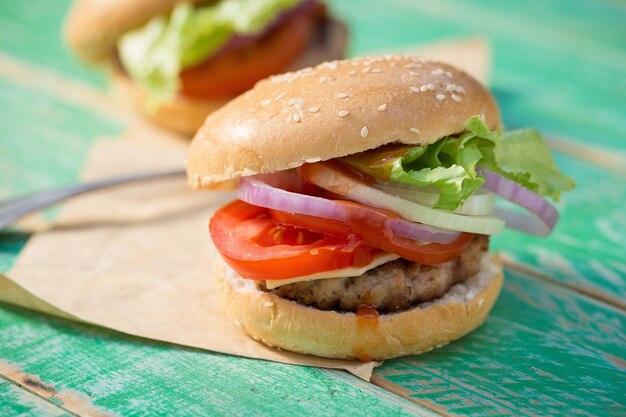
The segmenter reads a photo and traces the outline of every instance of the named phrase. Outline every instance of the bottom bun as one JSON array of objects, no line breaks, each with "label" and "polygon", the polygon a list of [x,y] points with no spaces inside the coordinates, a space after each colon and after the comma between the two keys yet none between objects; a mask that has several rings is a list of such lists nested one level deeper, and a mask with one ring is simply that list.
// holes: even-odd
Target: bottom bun
[{"label": "bottom bun", "polygon": [[290,301],[259,289],[253,281],[242,278],[219,258],[214,265],[214,275],[228,315],[237,324],[251,337],[268,345],[296,352],[332,358],[378,360],[425,352],[460,338],[481,325],[494,305],[502,286],[503,279],[501,263],[498,257],[492,254],[485,254],[481,260],[481,269],[479,273],[462,283],[454,285],[440,298],[417,306],[409,310],[380,315],[378,319],[371,317],[358,317],[353,313],[320,310]]},{"label": "bottom bun", "polygon": [[[148,97],[144,90],[125,75],[119,71],[113,71],[112,84],[115,93],[128,101],[136,111],[156,124],[184,135],[191,136],[200,128],[209,114],[218,109],[234,97],[212,100],[196,100],[179,95],[175,98],[167,102],[157,104],[149,102]],[[329,18],[324,27],[324,37],[313,42],[308,47],[287,70],[292,71],[324,62],[344,58],[347,42],[347,30],[344,24]]]},{"label": "bottom bun", "polygon": [[120,96],[122,100],[128,101],[137,112],[151,121],[158,125],[186,136],[192,136],[203,123],[207,116],[228,102],[228,99],[210,100],[195,100],[178,95],[170,101],[159,103],[150,103],[146,92],[124,74],[115,71],[112,80],[112,86],[116,95]]}]

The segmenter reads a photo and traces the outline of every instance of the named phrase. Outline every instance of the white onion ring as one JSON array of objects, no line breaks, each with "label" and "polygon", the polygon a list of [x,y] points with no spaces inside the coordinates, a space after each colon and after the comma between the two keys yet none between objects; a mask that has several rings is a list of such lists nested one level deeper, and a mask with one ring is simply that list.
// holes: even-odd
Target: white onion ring
[{"label": "white onion ring", "polygon": [[[307,215],[346,222],[350,219],[351,213],[343,206],[331,200],[289,191],[267,184],[274,179],[279,183],[289,183],[293,184],[293,180],[283,176],[258,175],[241,179],[238,191],[238,198],[250,204],[291,213]],[[451,243],[459,237],[459,232],[445,230],[405,220],[388,217],[386,230],[381,230],[381,233],[389,233],[422,242]],[[361,210],[371,217],[372,213],[369,209],[360,209],[355,206],[349,210]]]},{"label": "white onion ring", "polygon": [[[392,195],[432,208],[436,203],[439,198],[439,190],[435,187],[434,191],[427,186],[415,186],[415,185],[389,181],[384,183],[374,183],[374,187]],[[495,200],[495,196],[491,193],[482,193],[478,192],[468,197],[466,201],[459,207],[451,212],[456,214],[460,214],[472,216],[490,216],[494,212]]]},{"label": "white onion ring", "polygon": [[506,222],[497,217],[485,216],[469,216],[457,214],[447,211],[430,208],[392,195],[371,186],[345,172],[341,167],[320,161],[315,168],[315,173],[305,175],[306,180],[318,186],[370,207],[374,207],[391,210],[407,220],[439,228],[464,232],[489,235],[497,234],[503,230]]},{"label": "white onion ring", "polygon": [[482,187],[486,190],[498,195],[503,198],[527,210],[530,213],[520,213],[496,207],[495,214],[506,222],[507,226],[530,234],[542,236],[549,235],[555,226],[559,218],[559,214],[555,207],[551,204],[543,197],[536,193],[499,174],[484,168],[477,167],[477,171],[481,173],[485,177],[485,182]]}]

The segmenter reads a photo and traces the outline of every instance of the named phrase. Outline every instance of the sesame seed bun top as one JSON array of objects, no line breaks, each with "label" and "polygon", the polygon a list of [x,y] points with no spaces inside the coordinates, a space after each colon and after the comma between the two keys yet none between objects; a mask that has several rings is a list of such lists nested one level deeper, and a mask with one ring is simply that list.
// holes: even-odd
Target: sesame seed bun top
[{"label": "sesame seed bun top", "polygon": [[190,184],[195,188],[207,187],[214,183],[243,176],[279,171],[297,167],[305,163],[331,159],[375,148],[388,143],[430,144],[445,136],[463,131],[467,119],[474,115],[480,115],[491,129],[500,125],[499,110],[492,96],[475,80],[463,72],[445,64],[405,55],[387,55],[328,62],[314,67],[271,77],[258,83],[254,88],[238,97],[207,118],[204,124],[196,134],[189,151],[187,169]]},{"label": "sesame seed bun top", "polygon": [[[65,20],[63,31],[64,38],[68,44],[76,53],[82,59],[96,63],[111,58],[116,46],[117,39],[124,34],[132,29],[138,28],[157,15],[169,13],[180,0],[75,0]],[[215,0],[185,0],[194,3],[209,3]]]}]

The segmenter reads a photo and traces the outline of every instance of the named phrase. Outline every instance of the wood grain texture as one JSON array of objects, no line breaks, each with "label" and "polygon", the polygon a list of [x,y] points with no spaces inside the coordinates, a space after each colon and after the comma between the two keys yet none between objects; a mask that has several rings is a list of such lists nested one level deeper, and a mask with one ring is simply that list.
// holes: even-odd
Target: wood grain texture
[{"label": "wood grain texture", "polygon": [[54,405],[70,414],[83,417],[115,417],[110,413],[103,412],[94,407],[89,398],[78,392],[72,390],[60,389],[53,384],[43,381],[35,375],[25,373],[16,366],[0,361],[0,376],[5,380],[15,385],[15,387],[23,389],[42,400],[47,401],[50,405]]},{"label": "wood grain texture", "polygon": [[0,3],[0,23],[3,33],[0,37],[0,50],[14,57],[45,67],[74,78],[86,81],[103,89],[106,85],[104,74],[89,67],[83,65],[74,59],[61,39],[60,28],[66,12],[72,0],[4,2]]},{"label": "wood grain texture", "polygon": [[285,416],[313,414],[321,416],[340,415],[352,415],[358,410],[366,410],[373,415],[390,416],[433,415],[416,405],[374,387],[363,388],[352,379],[338,378],[332,373],[323,370],[234,357],[152,342],[120,335],[112,332],[49,317],[10,306],[1,306],[0,312],[0,359],[11,363],[25,373],[36,376],[44,383],[58,391],[71,390],[87,398],[98,411],[127,416],[152,415],[194,416],[198,415]]},{"label": "wood grain texture", "polygon": [[42,416],[53,417],[68,417],[73,416],[64,410],[56,405],[4,379],[0,378],[0,412],[3,416],[10,417],[38,417]]},{"label": "wood grain texture", "polygon": [[43,91],[16,85],[0,78],[0,126],[2,126],[2,137],[0,141],[0,177],[3,181],[0,185],[0,199],[22,193],[32,192],[76,181],[86,155],[93,141],[102,137],[120,133],[122,126],[119,121],[98,114],[86,107],[75,103],[70,103],[58,97],[52,96]]},{"label": "wood grain texture", "polygon": [[395,385],[386,387],[422,401],[428,401],[451,415],[498,416],[621,416],[626,412],[626,314],[620,311],[507,269],[505,273],[505,286],[499,300],[483,326],[460,341],[423,355],[388,361],[375,371],[374,383],[381,377]]},{"label": "wood grain texture", "polygon": [[626,260],[624,256],[626,245],[626,212],[623,207],[626,202],[626,177],[570,157],[557,155],[557,161],[562,169],[576,180],[577,188],[563,197],[558,205],[560,220],[552,235],[544,238],[535,237],[511,230],[507,230],[492,239],[492,247],[503,252],[516,262],[530,266],[541,272],[565,283],[579,287],[586,291],[597,291],[609,297],[626,300]]}]

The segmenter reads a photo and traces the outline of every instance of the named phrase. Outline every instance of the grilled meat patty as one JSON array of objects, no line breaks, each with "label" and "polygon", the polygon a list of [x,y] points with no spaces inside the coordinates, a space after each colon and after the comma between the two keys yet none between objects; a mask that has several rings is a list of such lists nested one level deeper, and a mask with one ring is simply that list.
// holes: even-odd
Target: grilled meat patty
[{"label": "grilled meat patty", "polygon": [[407,309],[417,304],[439,298],[453,285],[463,281],[479,272],[482,255],[488,250],[488,236],[477,235],[459,257],[445,263],[434,265],[423,265],[403,259],[399,259],[379,266],[357,277],[323,279],[289,284],[270,290],[266,288],[264,280],[259,282],[261,289],[271,292],[281,297],[323,310],[355,311],[359,305],[365,304],[373,306],[381,313],[385,313]]}]

